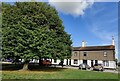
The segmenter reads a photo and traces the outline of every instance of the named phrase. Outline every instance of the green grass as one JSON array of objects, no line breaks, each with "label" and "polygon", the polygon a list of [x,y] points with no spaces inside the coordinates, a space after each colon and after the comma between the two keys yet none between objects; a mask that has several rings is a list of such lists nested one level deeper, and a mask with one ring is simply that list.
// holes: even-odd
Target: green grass
[{"label": "green grass", "polygon": [[[30,71],[19,71],[15,69],[15,70],[9,68],[7,71],[5,68],[2,73],[2,78],[5,79],[118,79],[118,74],[112,73],[108,73],[93,71],[83,71],[76,69],[66,69],[62,68],[46,67],[41,67],[43,68],[36,66],[31,66]],[[14,64],[12,68],[16,66]],[[18,65],[16,67],[18,70]],[[5,65],[4,69],[5,67],[6,67]]]}]

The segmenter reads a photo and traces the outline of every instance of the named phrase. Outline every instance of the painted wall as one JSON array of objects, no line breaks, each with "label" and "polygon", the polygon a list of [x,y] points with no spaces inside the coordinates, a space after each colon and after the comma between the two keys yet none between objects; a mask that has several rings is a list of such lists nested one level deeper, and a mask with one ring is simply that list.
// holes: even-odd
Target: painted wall
[{"label": "painted wall", "polygon": [[[107,61],[109,62],[109,66],[104,66],[104,68],[116,68],[116,64],[115,61]],[[74,66],[78,66],[83,63],[83,60],[78,60],[76,65],[75,63],[74,65],[74,59],[71,59],[71,65]],[[58,65],[60,62],[60,60],[56,60],[56,61],[55,63],[54,59],[52,59],[52,64],[54,64]],[[67,65],[67,63],[67,61],[69,66],[70,60],[69,58],[68,61],[67,60],[67,59],[64,59],[64,63],[62,64]],[[39,60],[33,59],[33,60],[29,62],[31,63],[39,63]],[[87,64],[91,67],[91,60],[87,60]],[[98,60],[98,64],[102,64],[103,66],[103,61],[102,60]],[[95,64],[95,60],[93,60],[93,66]],[[21,60],[24,61],[24,60],[25,59]],[[51,60],[50,58],[49,60]]]}]

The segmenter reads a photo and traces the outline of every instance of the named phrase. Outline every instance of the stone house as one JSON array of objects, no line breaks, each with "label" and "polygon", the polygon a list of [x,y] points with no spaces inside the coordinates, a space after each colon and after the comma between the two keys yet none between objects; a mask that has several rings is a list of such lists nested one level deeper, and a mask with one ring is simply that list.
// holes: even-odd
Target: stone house
[{"label": "stone house", "polygon": [[[115,51],[114,38],[112,39],[112,43],[111,45],[99,46],[85,46],[85,41],[82,41],[82,46],[80,47],[73,47],[72,50],[72,55],[70,59],[64,59],[64,65],[67,65],[78,66],[83,63],[85,63],[89,65],[91,67],[95,64],[101,64],[105,67],[103,68],[109,68],[113,69],[116,68],[115,57]],[[60,60],[56,60],[55,62],[53,59],[52,64],[59,64]]]}]

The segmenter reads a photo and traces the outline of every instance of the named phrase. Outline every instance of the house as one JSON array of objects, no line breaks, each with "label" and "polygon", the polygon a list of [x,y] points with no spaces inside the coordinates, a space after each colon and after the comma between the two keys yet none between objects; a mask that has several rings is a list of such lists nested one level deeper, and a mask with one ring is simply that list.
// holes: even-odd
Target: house
[{"label": "house", "polygon": [[[82,46],[80,47],[73,47],[72,50],[72,55],[70,59],[64,59],[64,65],[67,65],[78,66],[83,63],[85,63],[89,65],[91,67],[95,64],[101,64],[105,67],[103,68],[109,68],[113,69],[116,68],[115,57],[115,51],[114,38],[112,38],[112,43],[111,45],[99,46],[87,46],[85,45],[85,41],[82,41]],[[56,60],[54,61],[53,59],[52,64],[57,64],[61,61],[60,60]]]},{"label": "house", "polygon": [[[114,38],[112,38],[112,43],[111,45],[99,46],[86,46],[85,43],[86,45],[85,41],[82,41],[82,46],[80,47],[72,47],[72,55],[70,59],[64,59],[63,64],[66,65],[75,66],[79,66],[79,65],[84,63],[89,65],[91,67],[95,64],[101,64],[105,67],[103,68],[114,69],[116,68],[115,55],[115,51]],[[61,62],[58,58],[57,60],[51,59],[47,59],[50,60],[52,64],[59,64]],[[34,58],[33,61],[30,61],[34,63],[39,63],[39,60],[35,59]]]}]

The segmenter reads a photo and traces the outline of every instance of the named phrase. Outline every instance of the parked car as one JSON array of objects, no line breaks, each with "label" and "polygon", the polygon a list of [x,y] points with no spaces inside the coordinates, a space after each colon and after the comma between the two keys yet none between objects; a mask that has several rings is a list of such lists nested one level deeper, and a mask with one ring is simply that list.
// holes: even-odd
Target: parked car
[{"label": "parked car", "polygon": [[16,59],[11,62],[14,64],[22,64],[22,62],[18,59]]},{"label": "parked car", "polygon": [[102,64],[96,64],[93,66],[93,70],[98,71],[104,71],[104,66],[103,68]]},{"label": "parked car", "polygon": [[87,64],[80,64],[79,67],[79,69],[86,69],[84,70],[90,69],[90,66]]}]

